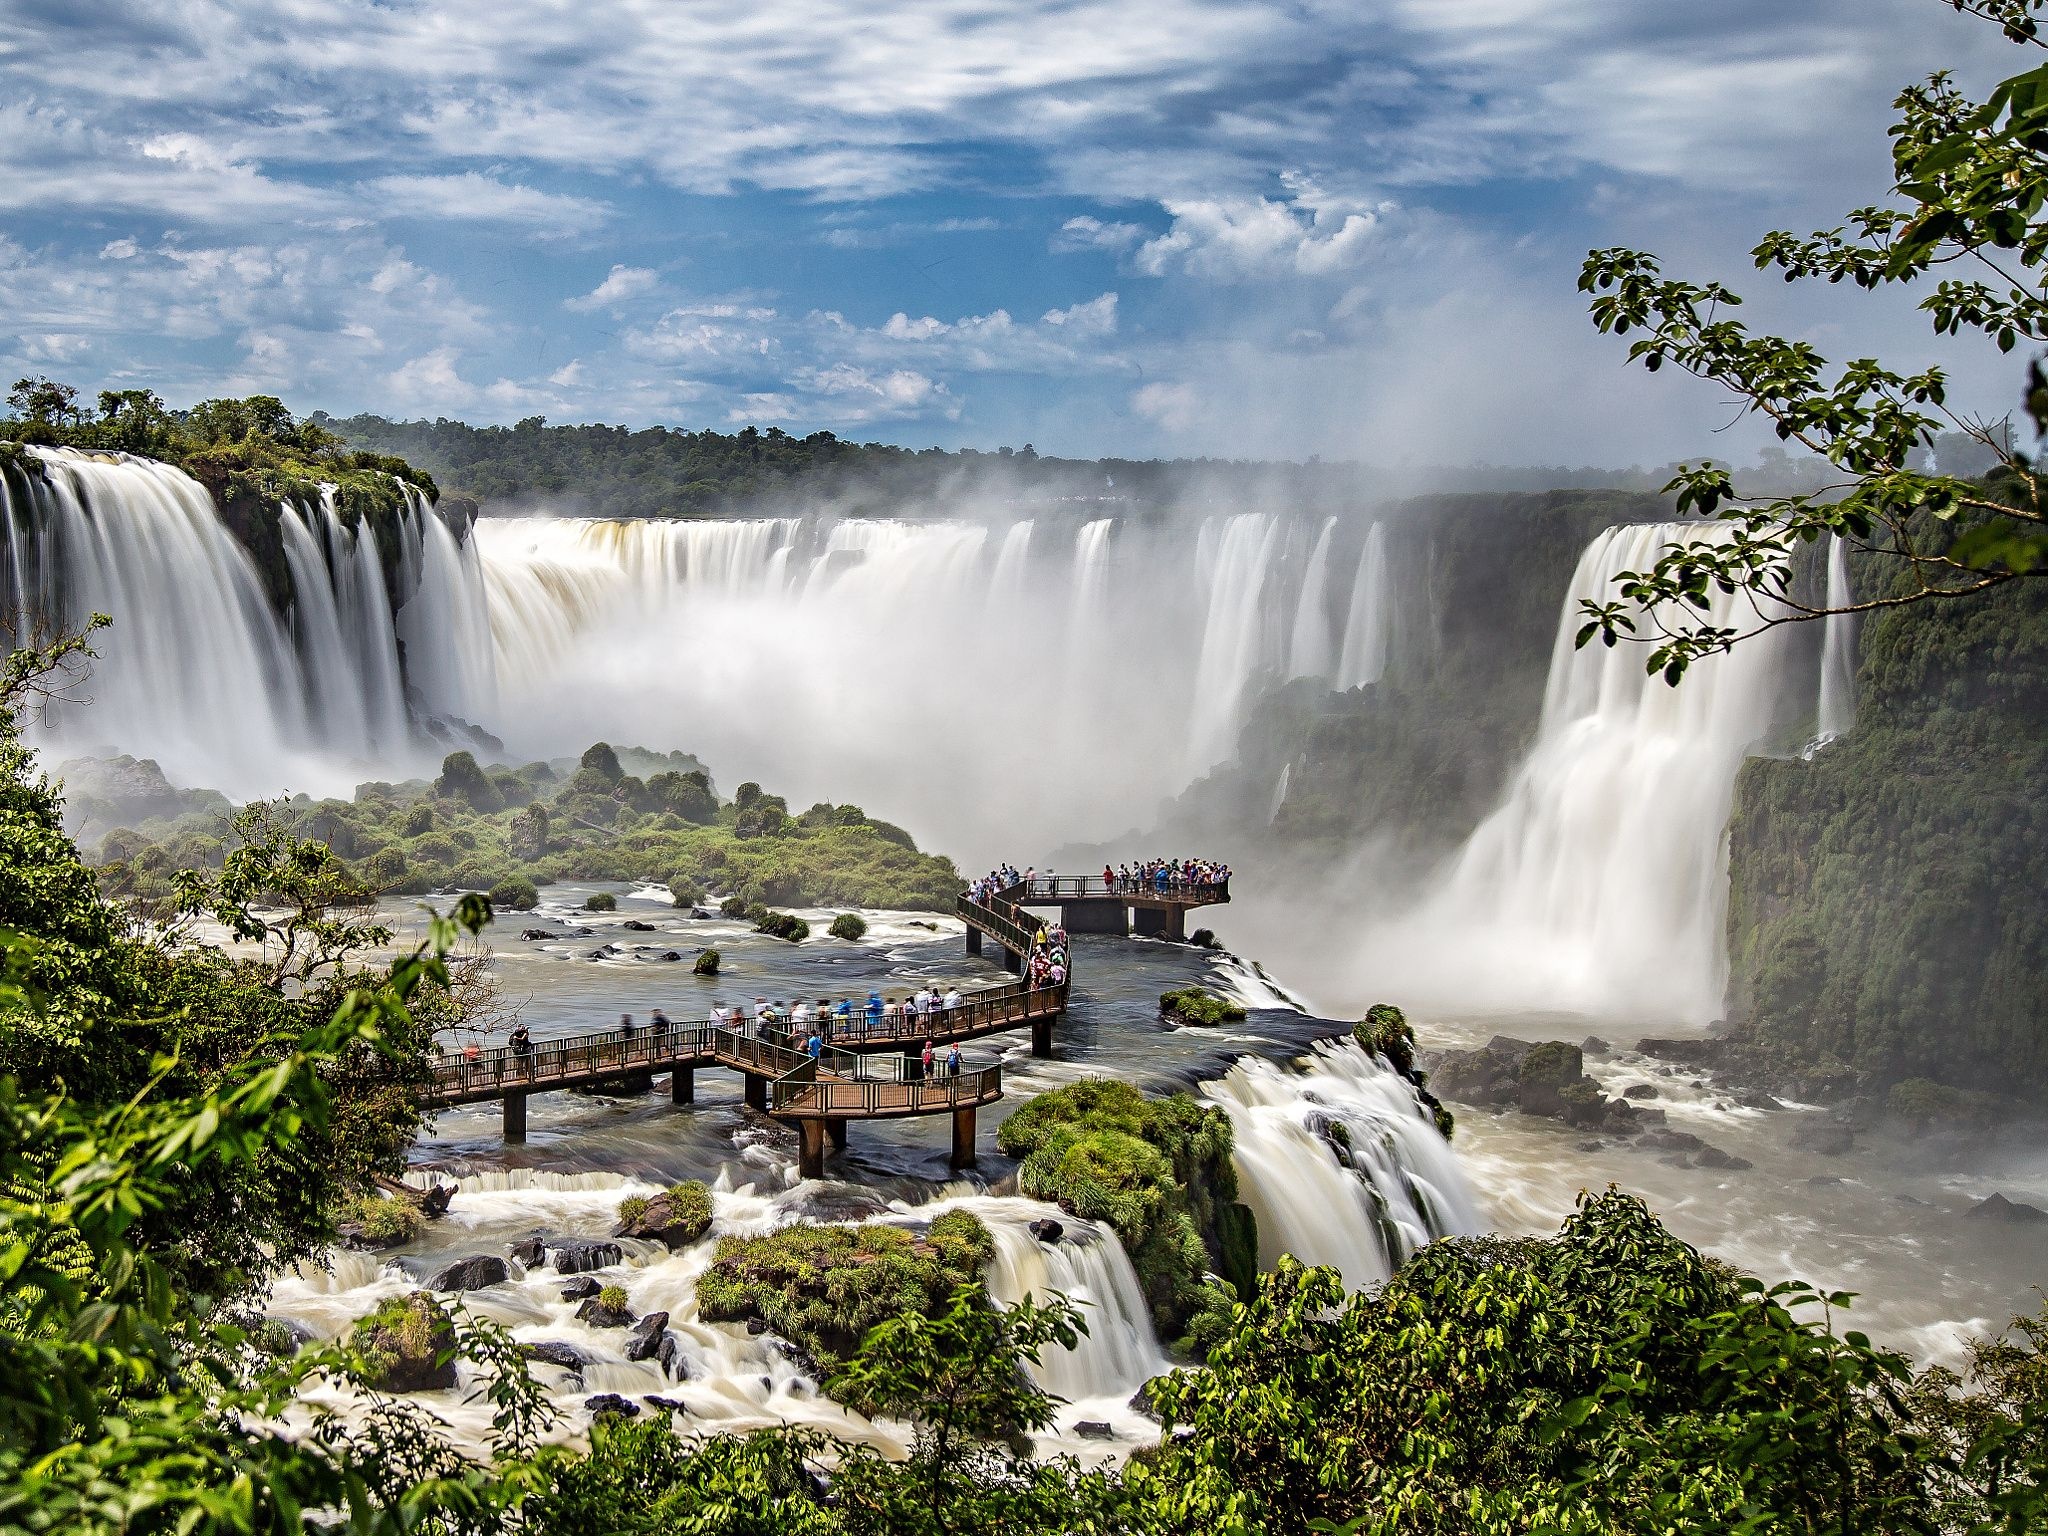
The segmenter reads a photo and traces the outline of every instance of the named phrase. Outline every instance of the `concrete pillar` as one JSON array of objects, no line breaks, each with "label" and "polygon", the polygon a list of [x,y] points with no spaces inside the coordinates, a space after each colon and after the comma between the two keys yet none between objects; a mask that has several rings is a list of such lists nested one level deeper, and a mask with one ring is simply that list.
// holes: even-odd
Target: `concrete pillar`
[{"label": "concrete pillar", "polygon": [[503,1140],[509,1143],[522,1143],[526,1140],[527,1124],[527,1093],[507,1093],[502,1100],[502,1128]]},{"label": "concrete pillar", "polygon": [[1015,951],[1005,948],[1004,952],[1003,967],[1012,974],[1021,974],[1023,970],[1023,957]]},{"label": "concrete pillar", "polygon": [[816,1118],[806,1118],[798,1122],[800,1133],[800,1178],[817,1179],[823,1177],[826,1134],[825,1122]]},{"label": "concrete pillar", "polygon": [[982,952],[983,935],[980,929],[970,924],[966,929],[966,953],[971,956],[980,956]]},{"label": "concrete pillar", "polygon": [[1052,1054],[1053,1027],[1057,1016],[1049,1014],[1032,1020],[1032,1042],[1031,1053],[1034,1058],[1049,1058]]},{"label": "concrete pillar", "polygon": [[1186,942],[1186,908],[1177,905],[1168,908],[1166,914],[1165,937],[1171,941]]},{"label": "concrete pillar", "polygon": [[1122,901],[1094,899],[1061,904],[1062,924],[1072,933],[1096,933],[1122,936],[1128,932],[1128,919],[1125,905]]},{"label": "concrete pillar", "polygon": [[749,1073],[744,1076],[744,1093],[745,1103],[751,1108],[764,1111],[768,1108],[768,1080],[764,1077]]},{"label": "concrete pillar", "polygon": [[672,1103],[676,1105],[689,1105],[694,1103],[694,1072],[693,1068],[677,1067],[671,1076],[670,1088]]},{"label": "concrete pillar", "polygon": [[845,1151],[848,1140],[848,1121],[843,1118],[834,1118],[825,1121],[831,1146],[834,1151]]},{"label": "concrete pillar", "polygon": [[974,1106],[955,1110],[952,1116],[953,1141],[950,1165],[956,1169],[974,1164],[977,1160],[975,1140],[976,1111]]},{"label": "concrete pillar", "polygon": [[1167,936],[1168,916],[1165,909],[1149,905],[1137,905],[1132,910],[1132,925],[1135,932],[1141,935],[1155,937]]}]

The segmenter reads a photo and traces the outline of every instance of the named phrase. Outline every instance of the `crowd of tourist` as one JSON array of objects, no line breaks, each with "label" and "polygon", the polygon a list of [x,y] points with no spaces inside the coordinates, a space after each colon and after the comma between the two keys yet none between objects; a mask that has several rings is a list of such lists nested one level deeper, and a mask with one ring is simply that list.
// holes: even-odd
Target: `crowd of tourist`
[{"label": "crowd of tourist", "polygon": [[[1100,876],[1104,892],[1135,895],[1226,894],[1231,872],[1228,864],[1215,860],[1174,858],[1104,866]],[[1056,887],[1059,876],[1053,871],[1038,872],[1035,867],[1021,870],[1006,864],[969,884],[969,899],[984,906],[1003,892],[1017,886]]]},{"label": "crowd of tourist", "polygon": [[1030,985],[1036,987],[1064,985],[1068,975],[1068,936],[1064,927],[1056,925],[1050,929],[1040,928],[1034,934],[1032,949],[1025,968]]}]

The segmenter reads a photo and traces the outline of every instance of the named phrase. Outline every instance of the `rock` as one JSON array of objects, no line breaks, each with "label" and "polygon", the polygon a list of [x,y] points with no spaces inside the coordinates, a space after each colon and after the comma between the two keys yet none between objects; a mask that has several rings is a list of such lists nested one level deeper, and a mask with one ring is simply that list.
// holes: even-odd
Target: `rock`
[{"label": "rock", "polygon": [[1083,1420],[1076,1423],[1074,1427],[1075,1434],[1081,1438],[1098,1439],[1113,1439],[1113,1428],[1107,1421],[1089,1421]]},{"label": "rock", "polygon": [[682,957],[680,952],[673,950],[662,952],[661,959],[666,962],[678,962]]},{"label": "rock", "polygon": [[1446,1053],[1437,1063],[1429,1078],[1433,1088],[1444,1097],[1470,1104],[1499,1105],[1513,1102],[1516,1090],[1516,1067],[1519,1057],[1512,1058],[1489,1047],[1478,1050]]},{"label": "rock", "polygon": [[636,919],[627,919],[620,925],[624,930],[636,932],[656,932],[656,926],[651,923]]},{"label": "rock", "polygon": [[1504,1057],[1518,1065],[1535,1047],[1535,1043],[1512,1037],[1495,1035],[1484,1048],[1488,1053]]},{"label": "rock", "polygon": [[1588,1036],[1581,1044],[1580,1049],[1583,1055],[1590,1056],[1604,1056],[1612,1053],[1612,1047],[1609,1043],[1597,1036]]},{"label": "rock", "polygon": [[605,1328],[626,1327],[634,1322],[633,1314],[628,1309],[622,1308],[615,1309],[607,1307],[600,1296],[593,1296],[583,1301],[579,1306],[575,1315],[577,1319],[593,1327]]},{"label": "rock", "polygon": [[670,1314],[664,1310],[644,1315],[633,1327],[623,1351],[628,1362],[641,1362],[657,1357],[667,1328]]},{"label": "rock", "polygon": [[1054,1244],[1060,1241],[1064,1233],[1063,1223],[1051,1218],[1042,1218],[1031,1222],[1028,1229],[1036,1239],[1045,1244]]},{"label": "rock", "polygon": [[581,1351],[568,1343],[557,1341],[542,1341],[519,1345],[520,1351],[526,1358],[559,1367],[580,1377],[588,1361]]},{"label": "rock", "polygon": [[449,1317],[427,1292],[416,1292],[386,1301],[376,1311],[356,1323],[350,1340],[376,1368],[371,1384],[379,1391],[398,1393],[452,1389],[457,1383],[454,1327]]},{"label": "rock", "polygon": [[1666,1060],[1694,1066],[1714,1066],[1726,1056],[1729,1042],[1715,1038],[1685,1039],[1647,1037],[1638,1041],[1637,1048],[1639,1052]]},{"label": "rock", "polygon": [[529,1270],[540,1267],[545,1262],[546,1246],[544,1239],[536,1235],[521,1240],[514,1244],[510,1252],[510,1257]]},{"label": "rock", "polygon": [[1586,1139],[1575,1144],[1575,1150],[1584,1153],[1598,1152],[1604,1148],[1605,1143],[1598,1139]]},{"label": "rock", "polygon": [[510,1277],[509,1266],[505,1260],[494,1255],[477,1255],[456,1260],[442,1267],[427,1280],[429,1289],[441,1292],[478,1290],[507,1281]]},{"label": "rock", "polygon": [[[1578,1047],[1561,1041],[1546,1041],[1532,1047],[1522,1057],[1516,1071],[1516,1103],[1526,1113],[1571,1119],[1574,1111],[1582,1115],[1587,1108],[1589,1091],[1592,1103],[1598,1101],[1598,1090],[1586,1079],[1583,1070],[1583,1055]],[[1565,1090],[1575,1090],[1568,1105]]]},{"label": "rock", "polygon": [[600,1393],[587,1398],[586,1405],[593,1418],[608,1414],[616,1414],[628,1417],[637,1417],[640,1412],[639,1405],[615,1393]]},{"label": "rock", "polygon": [[1849,1152],[1854,1145],[1855,1137],[1852,1127],[1837,1120],[1828,1119],[1803,1123],[1795,1128],[1790,1142],[1794,1148],[1827,1156],[1837,1156]]},{"label": "rock", "polygon": [[649,1406],[663,1412],[676,1413],[684,1413],[688,1411],[686,1405],[680,1401],[663,1396],[650,1394],[643,1397],[643,1401]]},{"label": "rock", "polygon": [[638,1215],[619,1224],[613,1235],[661,1242],[671,1250],[686,1248],[700,1240],[709,1229],[712,1217],[711,1193],[701,1182],[688,1181],[649,1200]]},{"label": "rock", "polygon": [[1703,1145],[1694,1155],[1694,1165],[1698,1167],[1740,1171],[1749,1169],[1754,1166],[1750,1161],[1710,1145]]},{"label": "rock", "polygon": [[2032,1205],[2009,1200],[2000,1193],[1994,1193],[1972,1207],[1966,1214],[1971,1217],[2015,1224],[2033,1224],[2048,1221],[2048,1211]]},{"label": "rock", "polygon": [[523,941],[530,942],[536,942],[556,939],[558,935],[548,930],[536,928],[529,928],[522,931],[520,936]]},{"label": "rock", "polygon": [[1695,1152],[1705,1145],[1701,1138],[1688,1132],[1661,1129],[1644,1135],[1641,1143],[1652,1150],[1678,1152]]},{"label": "rock", "polygon": [[748,1335],[757,1337],[769,1331],[767,1322],[758,1316],[749,1316],[745,1323],[745,1328]]},{"label": "rock", "polygon": [[687,1359],[680,1339],[673,1332],[665,1332],[660,1339],[655,1356],[667,1378],[676,1381],[686,1381],[690,1379]]},{"label": "rock", "polygon": [[296,1320],[275,1314],[265,1314],[259,1317],[241,1319],[242,1324],[252,1336],[252,1341],[258,1348],[282,1358],[296,1354],[299,1350],[316,1342],[318,1337],[312,1328]]},{"label": "rock", "polygon": [[570,1238],[552,1245],[552,1262],[556,1271],[565,1274],[581,1274],[619,1264],[623,1259],[623,1250],[615,1243],[603,1240]]},{"label": "rock", "polygon": [[596,1296],[602,1288],[601,1283],[593,1277],[585,1276],[573,1280],[563,1286],[560,1291],[561,1299],[565,1301],[580,1301]]},{"label": "rock", "polygon": [[1623,1096],[1630,1100],[1651,1100],[1660,1097],[1660,1091],[1654,1084],[1643,1082],[1632,1084],[1625,1088]]},{"label": "rock", "polygon": [[1152,1402],[1148,1383],[1140,1387],[1128,1401],[1127,1407],[1154,1422],[1160,1422],[1161,1416]]},{"label": "rock", "polygon": [[689,915],[692,920],[709,920],[714,919],[719,915],[711,909],[701,906],[692,907]]},{"label": "rock", "polygon": [[1779,1111],[1788,1108],[1783,1102],[1769,1093],[1752,1090],[1746,1090],[1736,1094],[1736,1102],[1746,1108],[1767,1111]]}]

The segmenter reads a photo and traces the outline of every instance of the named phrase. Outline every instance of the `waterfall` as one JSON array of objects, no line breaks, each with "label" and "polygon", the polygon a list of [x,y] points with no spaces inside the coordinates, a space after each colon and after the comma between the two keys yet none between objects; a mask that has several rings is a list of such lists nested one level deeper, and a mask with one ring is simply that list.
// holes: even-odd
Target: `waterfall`
[{"label": "waterfall", "polygon": [[1267,818],[1268,825],[1276,821],[1285,803],[1290,782],[1292,764],[1291,760],[1283,764],[1272,795]]},{"label": "waterfall", "polygon": [[1338,1267],[1350,1290],[1381,1282],[1431,1238],[1483,1230],[1455,1157],[1406,1079],[1348,1039],[1317,1044],[1300,1071],[1287,1070],[1259,1057],[1246,1057],[1202,1093],[1225,1110],[1232,1122],[1240,1195],[1258,1220],[1261,1268],[1271,1269],[1285,1252],[1304,1262]]},{"label": "waterfall", "polygon": [[1261,514],[1237,514],[1224,519],[1219,532],[1212,522],[1205,522],[1198,540],[1198,562],[1207,590],[1206,616],[1196,668],[1193,708],[1187,739],[1188,777],[1199,775],[1234,752],[1245,691],[1263,661],[1261,618],[1268,572],[1281,526],[1277,519]]},{"label": "waterfall", "polygon": [[1326,609],[1329,548],[1338,520],[1333,516],[1326,519],[1313,547],[1296,602],[1296,613],[1290,645],[1289,677],[1325,678],[1333,668],[1329,619]]},{"label": "waterfall", "polygon": [[472,722],[491,717],[496,707],[496,662],[480,559],[474,540],[460,541],[415,491],[410,498],[412,515],[402,527],[409,571],[403,588],[411,594],[397,615],[397,635],[405,649],[410,684],[431,712]]},{"label": "waterfall", "polygon": [[[1481,823],[1419,910],[1370,934],[1362,959],[1385,989],[1440,1007],[1511,1010],[1531,1004],[1604,1016],[1707,1022],[1719,1012],[1725,975],[1726,829],[1737,767],[1779,714],[1785,671],[1784,631],[1770,631],[1695,663],[1677,688],[1645,672],[1646,647],[1632,644],[1575,646],[1580,598],[1610,597],[1619,571],[1648,569],[1671,542],[1716,536],[1695,524],[1616,527],[1595,536],[1578,565],[1560,617],[1536,742],[1513,774],[1499,806]],[[1749,616],[1746,594],[1714,594],[1702,619],[1733,627]]]},{"label": "waterfall", "polygon": [[[1857,666],[1857,615],[1832,611],[1824,620],[1817,717],[1818,747],[1847,733],[1853,726],[1856,710],[1855,681]],[[1845,608],[1854,601],[1845,540],[1838,536],[1831,539],[1827,566],[1826,605],[1830,610]]]},{"label": "waterfall", "polygon": [[157,760],[174,783],[217,787],[240,799],[295,790],[343,793],[369,769],[421,771],[437,759],[413,731],[401,678],[399,635],[435,681],[425,693],[476,699],[476,690],[440,682],[442,658],[458,652],[467,677],[481,655],[482,584],[473,552],[465,556],[437,514],[415,497],[402,517],[401,576],[418,576],[417,618],[394,625],[392,593],[375,542],[345,527],[329,491],[316,504],[279,507],[278,534],[288,598],[280,618],[256,561],[226,526],[203,486],[172,466],[124,454],[31,448],[42,474],[0,478],[0,569],[13,604],[17,644],[39,624],[76,627],[97,611],[111,616],[82,703],[57,703],[35,729],[40,743],[73,756],[125,752]]},{"label": "waterfall", "polygon": [[1368,532],[1357,568],[1335,685],[1346,690],[1377,682],[1385,670],[1392,625],[1383,525],[1375,523]]}]

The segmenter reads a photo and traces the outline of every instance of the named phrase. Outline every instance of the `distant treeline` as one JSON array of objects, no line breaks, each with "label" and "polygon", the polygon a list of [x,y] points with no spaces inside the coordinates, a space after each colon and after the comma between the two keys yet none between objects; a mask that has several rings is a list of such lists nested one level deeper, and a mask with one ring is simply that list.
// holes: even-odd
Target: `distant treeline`
[{"label": "distant treeline", "polygon": [[[446,489],[484,501],[539,500],[611,517],[658,517],[720,512],[738,503],[783,497],[839,501],[852,510],[882,510],[911,501],[984,497],[1012,501],[1112,499],[1142,505],[1273,495],[1296,507],[1337,509],[1435,489],[1502,492],[1573,488],[1657,491],[1672,477],[1674,466],[1618,469],[1553,466],[1374,467],[1357,463],[1284,463],[1215,459],[1068,459],[1039,455],[1030,444],[987,452],[851,442],[824,430],[798,438],[774,427],[726,433],[655,427],[636,430],[599,424],[554,425],[537,416],[508,427],[479,427],[451,420],[399,422],[368,414],[339,419],[316,413],[312,420],[358,448],[401,457],[430,471]],[[1780,453],[1759,468],[1771,489],[1801,489],[1818,482],[1813,472]]]}]

